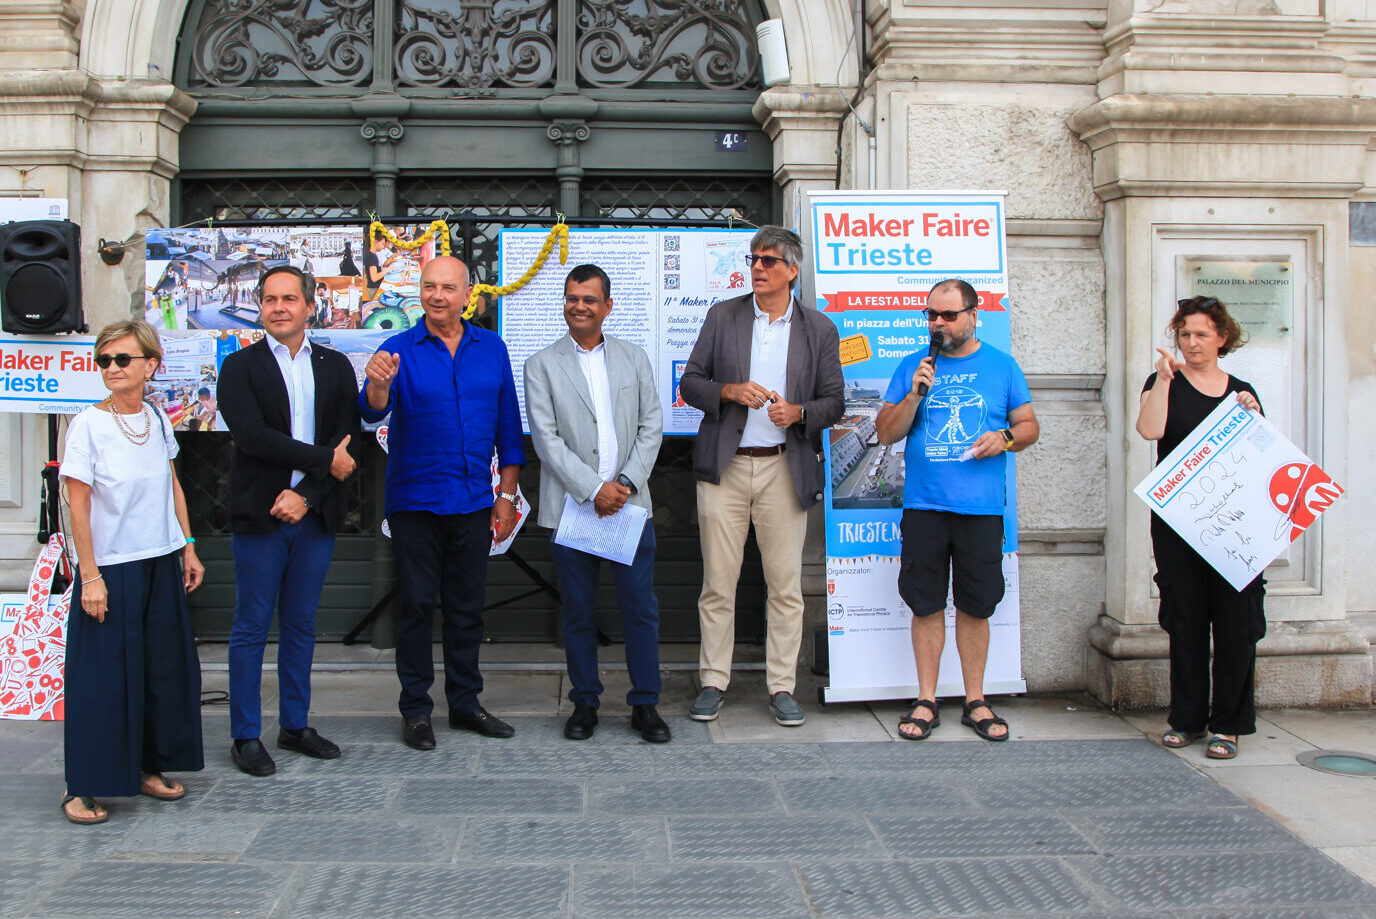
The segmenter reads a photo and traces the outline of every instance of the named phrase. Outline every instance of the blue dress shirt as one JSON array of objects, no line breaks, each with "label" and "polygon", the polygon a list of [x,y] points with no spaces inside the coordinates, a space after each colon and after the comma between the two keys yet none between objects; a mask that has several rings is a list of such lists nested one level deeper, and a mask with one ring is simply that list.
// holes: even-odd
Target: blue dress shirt
[{"label": "blue dress shirt", "polygon": [[390,337],[379,350],[399,355],[399,369],[391,385],[389,407],[377,412],[367,403],[368,382],[358,394],[361,418],[375,423],[391,412],[385,512],[427,511],[439,514],[467,513],[490,508],[494,501],[490,464],[495,444],[499,466],[524,465],[524,441],[513,375],[506,346],[498,335],[467,322],[455,354],[422,323]]}]

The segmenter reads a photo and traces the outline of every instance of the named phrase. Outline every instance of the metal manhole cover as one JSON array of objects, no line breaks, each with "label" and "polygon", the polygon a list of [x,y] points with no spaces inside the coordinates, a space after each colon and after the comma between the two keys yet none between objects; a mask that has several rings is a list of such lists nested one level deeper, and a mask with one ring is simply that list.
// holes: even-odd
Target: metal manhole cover
[{"label": "metal manhole cover", "polygon": [[1310,768],[1327,773],[1351,776],[1365,776],[1376,777],[1376,756],[1360,752],[1327,750],[1310,750],[1298,754],[1296,758],[1299,763]]}]

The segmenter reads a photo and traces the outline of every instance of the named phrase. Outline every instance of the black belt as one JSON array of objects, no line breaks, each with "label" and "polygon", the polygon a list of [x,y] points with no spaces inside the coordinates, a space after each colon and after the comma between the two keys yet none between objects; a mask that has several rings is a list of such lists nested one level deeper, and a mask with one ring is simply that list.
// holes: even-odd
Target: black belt
[{"label": "black belt", "polygon": [[775,456],[785,451],[785,444],[781,443],[776,445],[767,447],[741,447],[736,450],[736,455],[747,456],[757,458]]}]

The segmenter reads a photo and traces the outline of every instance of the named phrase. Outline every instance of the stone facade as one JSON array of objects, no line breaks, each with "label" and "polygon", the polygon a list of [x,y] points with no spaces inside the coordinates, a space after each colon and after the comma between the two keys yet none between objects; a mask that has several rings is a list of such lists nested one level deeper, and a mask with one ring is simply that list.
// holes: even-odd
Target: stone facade
[{"label": "stone facade", "polygon": [[[1349,491],[1304,544],[1301,564],[1274,580],[1267,606],[1272,631],[1261,647],[1259,695],[1265,704],[1368,705],[1373,684],[1368,643],[1358,626],[1376,609],[1376,571],[1361,561],[1376,554],[1376,439],[1368,419],[1376,412],[1376,250],[1349,245],[1348,204],[1375,199],[1376,5],[1362,0],[992,0],[976,5],[920,0],[865,0],[861,40],[852,42],[853,5],[845,0],[766,0],[768,11],[784,20],[793,82],[762,92],[754,112],[770,137],[787,222],[801,220],[807,189],[833,187],[840,125],[842,187],[1007,189],[1016,355],[1028,372],[1043,430],[1042,442],[1019,460],[1025,670],[1031,690],[1088,690],[1122,708],[1159,706],[1165,695],[1165,635],[1156,627],[1146,509],[1129,492],[1151,466],[1151,450],[1132,432],[1140,387],[1161,337],[1156,315],[1176,294],[1160,253],[1190,242],[1222,254],[1266,239],[1297,253],[1308,280],[1297,312],[1307,324],[1305,445]],[[68,198],[90,252],[96,238],[120,240],[168,220],[170,181],[178,172],[178,135],[196,104],[168,81],[187,0],[29,0],[0,9],[1,194],[41,193]],[[32,557],[42,430],[34,418],[7,416],[0,426],[0,587],[18,587]],[[92,258],[83,266],[88,318],[93,326],[127,311],[141,296],[143,279],[137,258],[111,269]],[[820,620],[821,539],[814,525],[807,576],[811,615]],[[856,117],[846,105],[862,79]]]}]

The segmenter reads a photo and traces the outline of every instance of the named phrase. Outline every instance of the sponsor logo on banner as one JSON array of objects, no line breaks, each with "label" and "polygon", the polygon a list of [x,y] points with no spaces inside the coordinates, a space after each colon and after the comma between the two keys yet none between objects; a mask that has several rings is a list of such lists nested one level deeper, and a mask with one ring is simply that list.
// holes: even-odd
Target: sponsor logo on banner
[{"label": "sponsor logo on banner", "polygon": [[964,272],[1003,272],[1002,200],[931,201],[911,200],[877,201],[815,202],[813,212],[813,238],[817,269],[821,274],[894,274],[903,282],[912,274],[947,276]]},{"label": "sponsor logo on banner", "polygon": [[1269,487],[1272,503],[1285,518],[1278,527],[1278,532],[1288,524],[1290,528],[1289,540],[1294,542],[1344,491],[1327,473],[1315,464],[1294,462],[1282,466],[1273,473]]}]

